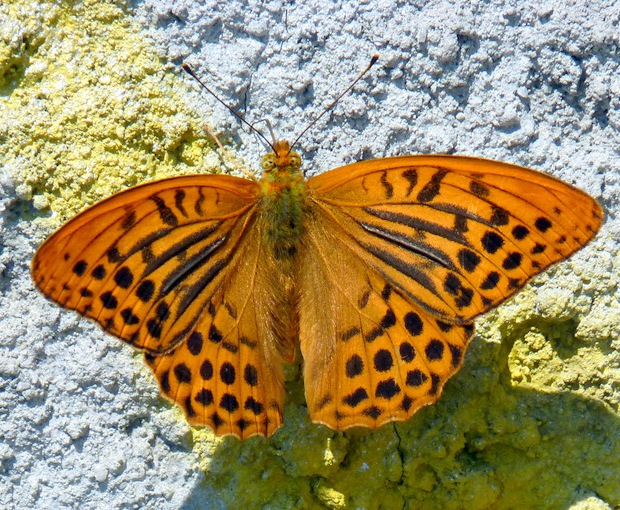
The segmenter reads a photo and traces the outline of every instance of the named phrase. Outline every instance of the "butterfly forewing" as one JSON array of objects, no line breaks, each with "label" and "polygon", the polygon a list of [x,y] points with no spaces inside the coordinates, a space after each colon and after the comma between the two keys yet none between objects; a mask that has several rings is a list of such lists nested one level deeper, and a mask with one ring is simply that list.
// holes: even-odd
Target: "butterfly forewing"
[{"label": "butterfly forewing", "polygon": [[48,239],[35,254],[32,266],[33,278],[43,294],[67,308],[76,310],[99,323],[105,330],[145,351],[165,396],[179,403],[192,423],[209,425],[220,434],[232,434],[242,437],[273,432],[281,421],[282,395],[282,358],[275,348],[267,353],[273,326],[255,314],[269,315],[252,303],[249,296],[265,292],[256,268],[262,237],[255,224],[259,190],[255,182],[227,176],[187,176],[150,183],[127,190],[97,204],[74,218]]},{"label": "butterfly forewing", "polygon": [[599,204],[580,190],[544,174],[512,165],[473,158],[445,156],[413,156],[356,163],[310,179],[308,185],[317,206],[327,211],[353,245],[358,247],[360,256],[429,313],[453,323],[470,323],[473,318],[495,306],[521,288],[529,278],[556,262],[564,259],[588,242],[600,228],[603,216]]}]

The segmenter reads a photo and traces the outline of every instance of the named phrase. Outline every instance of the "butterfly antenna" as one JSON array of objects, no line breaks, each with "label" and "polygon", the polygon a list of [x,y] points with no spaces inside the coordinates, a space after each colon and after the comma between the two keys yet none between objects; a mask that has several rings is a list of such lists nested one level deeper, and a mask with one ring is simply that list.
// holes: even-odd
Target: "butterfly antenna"
[{"label": "butterfly antenna", "polygon": [[372,56],[369,64],[360,74],[349,86],[346,90],[345,90],[330,104],[324,109],[322,113],[311,122],[300,134],[291,145],[291,150],[308,130],[315,124],[319,121],[318,120],[335,106],[343,96],[347,94],[362,78],[372,67],[376,63],[379,58],[378,53]]},{"label": "butterfly antenna", "polygon": [[266,126],[269,132],[272,139],[272,142],[275,146],[276,140],[275,135],[271,124],[269,120],[265,118],[259,120],[255,122],[255,125],[260,123],[264,123]]},{"label": "butterfly antenna", "polygon": [[205,84],[201,81],[195,73],[187,63],[182,63],[181,67],[191,76],[209,93],[221,104],[229,111],[239,120],[244,124],[250,128],[250,130],[254,132],[275,152],[274,146],[260,131],[247,121],[246,121],[244,117],[238,113],[231,107],[227,104]]}]

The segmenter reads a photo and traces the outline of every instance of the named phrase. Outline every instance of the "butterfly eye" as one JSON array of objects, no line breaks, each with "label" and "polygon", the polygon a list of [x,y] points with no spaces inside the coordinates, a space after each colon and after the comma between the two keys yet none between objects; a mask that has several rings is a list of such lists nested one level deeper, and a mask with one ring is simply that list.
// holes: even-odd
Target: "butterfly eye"
[{"label": "butterfly eye", "polygon": [[301,159],[299,155],[295,153],[291,154],[291,166],[298,168],[301,166]]},{"label": "butterfly eye", "polygon": [[273,154],[267,154],[263,159],[261,163],[261,167],[266,171],[270,171],[274,169],[275,167],[275,155]]}]

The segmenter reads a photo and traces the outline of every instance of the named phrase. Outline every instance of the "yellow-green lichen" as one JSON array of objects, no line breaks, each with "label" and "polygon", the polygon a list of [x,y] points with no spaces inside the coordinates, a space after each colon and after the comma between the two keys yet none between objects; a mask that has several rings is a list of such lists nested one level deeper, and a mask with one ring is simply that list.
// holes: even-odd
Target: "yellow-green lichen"
[{"label": "yellow-green lichen", "polygon": [[2,120],[0,135],[5,142],[2,157],[15,181],[21,184],[20,196],[31,198],[35,208],[49,208],[58,214],[58,223],[90,204],[126,186],[170,175],[203,171],[209,163],[210,142],[201,127],[201,121],[184,104],[178,95],[184,88],[183,82],[165,66],[148,41],[138,35],[125,11],[115,3],[94,1],[79,3],[37,3],[23,0],[0,8],[7,19],[8,32],[0,49],[1,92],[0,113]]},{"label": "yellow-green lichen", "polygon": [[328,486],[323,479],[319,479],[313,486],[313,491],[321,505],[331,510],[338,510],[346,508],[346,497],[341,493]]}]

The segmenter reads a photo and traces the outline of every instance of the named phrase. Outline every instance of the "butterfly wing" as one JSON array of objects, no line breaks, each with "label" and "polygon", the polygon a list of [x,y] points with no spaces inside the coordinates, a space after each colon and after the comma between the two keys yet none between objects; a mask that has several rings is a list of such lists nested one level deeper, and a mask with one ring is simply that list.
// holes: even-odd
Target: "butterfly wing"
[{"label": "butterfly wing", "polygon": [[[446,380],[457,371],[473,329],[472,320],[516,293],[529,278],[584,246],[599,229],[604,215],[598,203],[581,191],[548,175],[512,165],[474,158],[446,156],[414,156],[355,163],[310,179],[308,183],[312,212],[301,262],[300,339],[305,362],[306,393],[312,419],[340,430],[356,425],[375,427],[389,421],[405,419],[421,406],[436,401]],[[303,292],[315,280],[320,293]]]},{"label": "butterfly wing", "polygon": [[162,394],[180,405],[193,425],[209,425],[219,435],[232,434],[242,438],[255,434],[269,435],[280,425],[283,393],[282,357],[290,358],[290,352],[283,352],[275,340],[264,309],[268,300],[261,294],[263,273],[259,262],[263,242],[255,226],[260,189],[255,182],[228,176],[205,175],[173,178],[138,186],[112,196],[81,213],[52,235],[37,251],[32,264],[33,279],[44,295],[66,308],[74,310],[97,322],[108,332],[143,351],[160,384]]},{"label": "butterfly wing", "polygon": [[312,420],[338,430],[344,430],[353,426],[377,427],[389,421],[405,420],[419,408],[436,400],[445,381],[460,367],[463,353],[473,332],[472,324],[452,325],[430,316],[400,289],[388,282],[384,275],[366,263],[356,248],[325,211],[317,208],[308,227],[306,239],[300,254],[303,260],[300,270],[300,340],[303,357],[306,398]]}]

